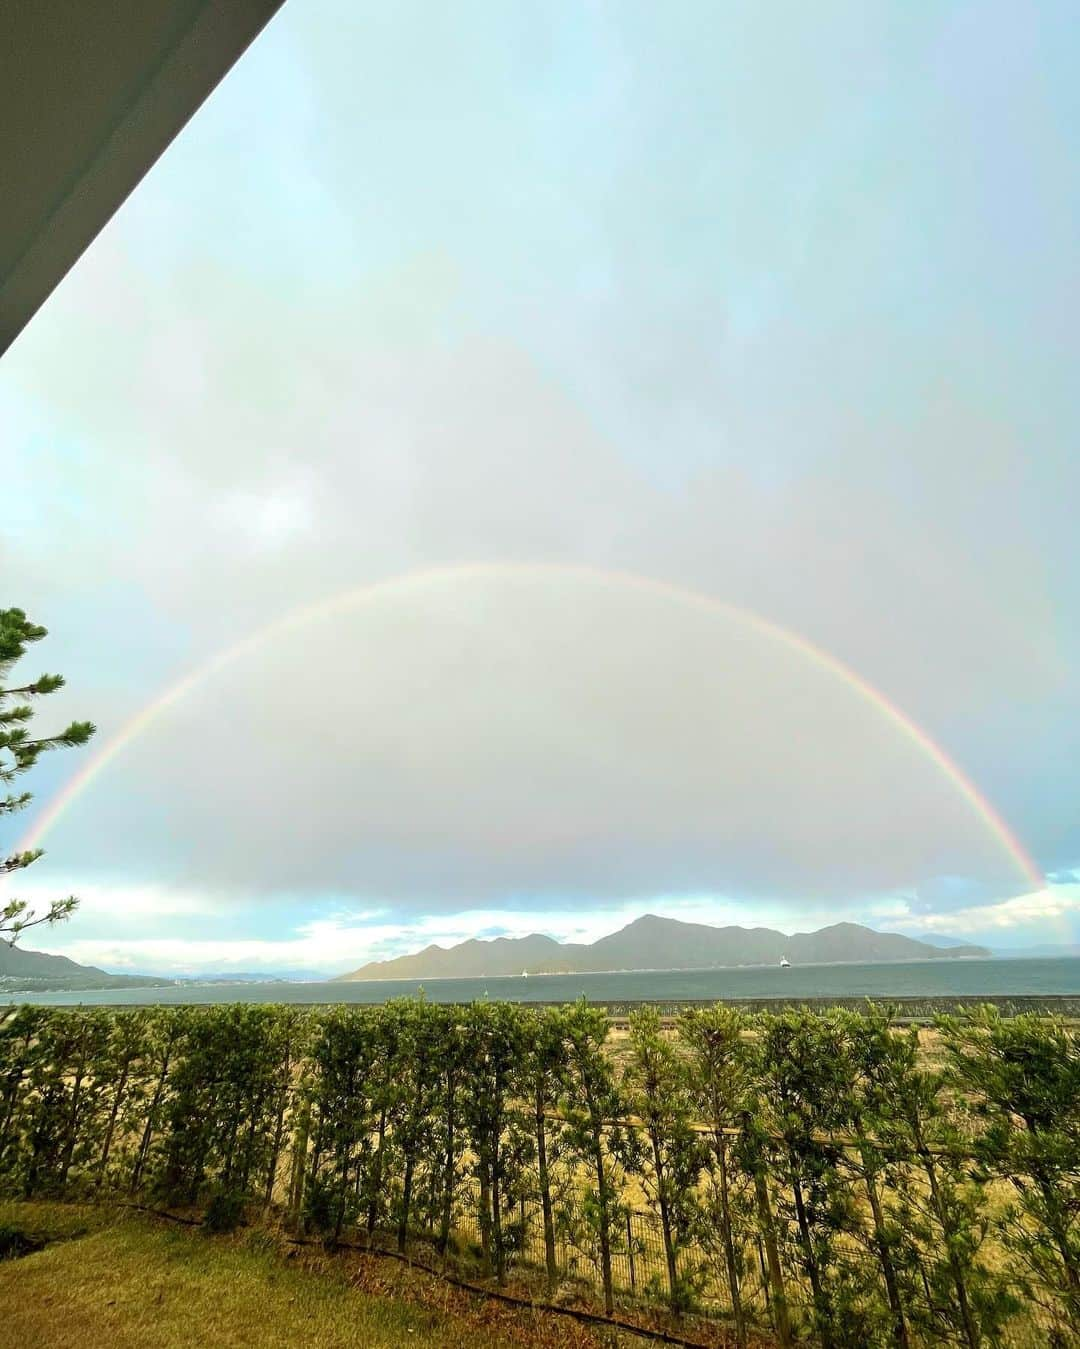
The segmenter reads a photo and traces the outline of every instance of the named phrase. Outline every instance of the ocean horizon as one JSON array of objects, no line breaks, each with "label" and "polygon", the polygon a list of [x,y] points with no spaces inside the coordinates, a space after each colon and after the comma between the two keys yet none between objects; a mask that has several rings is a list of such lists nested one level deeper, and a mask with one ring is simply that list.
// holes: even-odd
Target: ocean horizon
[{"label": "ocean horizon", "polygon": [[12,991],[0,994],[0,1004],[141,1006],[214,1003],[375,1004],[422,993],[432,1002],[463,1003],[484,1000],[522,1002],[571,1002],[583,996],[590,1002],[827,998],[986,997],[1080,995],[1080,957],[940,958],[898,962],[836,962],[788,967],[750,966],[684,970],[627,971],[365,981],[333,980],[171,984],[157,987],[29,992]]}]

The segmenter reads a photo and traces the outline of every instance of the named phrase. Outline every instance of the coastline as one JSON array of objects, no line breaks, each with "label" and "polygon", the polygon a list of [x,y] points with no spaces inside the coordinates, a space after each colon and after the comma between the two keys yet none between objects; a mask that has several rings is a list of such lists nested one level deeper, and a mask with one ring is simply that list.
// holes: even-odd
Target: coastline
[{"label": "coastline", "polygon": [[940,957],[898,958],[871,961],[848,960],[801,962],[784,968],[772,962],[755,962],[726,965],[626,967],[599,969],[566,969],[494,974],[412,975],[394,975],[360,979],[353,976],[334,976],[324,982],[334,984],[393,983],[420,983],[467,980],[563,977],[594,977],[608,975],[702,974],[749,970],[775,970],[779,973],[787,968],[803,970],[842,967],[916,965],[937,966],[943,964],[994,962],[1016,959],[1059,959],[1055,956],[1013,957],[958,955],[952,957],[944,947]]}]

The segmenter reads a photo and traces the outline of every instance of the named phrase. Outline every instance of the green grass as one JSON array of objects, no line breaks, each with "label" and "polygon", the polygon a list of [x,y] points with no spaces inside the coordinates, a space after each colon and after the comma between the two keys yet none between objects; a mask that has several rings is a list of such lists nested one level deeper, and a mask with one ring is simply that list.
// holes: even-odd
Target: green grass
[{"label": "green grass", "polygon": [[0,1349],[128,1348],[187,1349],[191,1346],[328,1349],[381,1349],[411,1344],[450,1349],[485,1349],[489,1346],[565,1346],[569,1349],[592,1349],[607,1341],[572,1321],[504,1308],[450,1289],[435,1278],[375,1257],[333,1257],[279,1246],[265,1231],[220,1238],[135,1215],[79,1206],[0,1203],[0,1223],[50,1241],[42,1252],[0,1263]]}]

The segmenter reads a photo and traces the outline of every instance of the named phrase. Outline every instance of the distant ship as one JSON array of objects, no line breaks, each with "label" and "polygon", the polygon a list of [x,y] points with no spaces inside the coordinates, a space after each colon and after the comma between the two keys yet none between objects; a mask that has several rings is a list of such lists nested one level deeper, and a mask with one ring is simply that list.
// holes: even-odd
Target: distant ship
[{"label": "distant ship", "polygon": [[527,978],[529,977],[527,969],[523,969],[521,973],[521,978]]},{"label": "distant ship", "polygon": [[790,962],[785,956],[780,959],[779,966],[782,969],[790,968]]}]

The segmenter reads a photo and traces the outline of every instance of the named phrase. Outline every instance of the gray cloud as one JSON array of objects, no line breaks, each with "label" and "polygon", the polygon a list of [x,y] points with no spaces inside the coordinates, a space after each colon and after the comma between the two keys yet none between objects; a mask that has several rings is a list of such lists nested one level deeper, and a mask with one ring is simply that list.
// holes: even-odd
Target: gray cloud
[{"label": "gray cloud", "polygon": [[274,634],[171,708],[108,769],[109,787],[87,792],[56,831],[55,848],[105,870],[115,856],[186,885],[261,892],[331,891],[418,908],[477,906],[508,896],[546,900],[577,893],[602,903],[637,895],[718,892],[743,896],[851,900],[960,873],[1001,895],[1022,887],[1023,877],[957,787],[898,726],[831,672],[738,619],[709,613],[621,581],[539,570],[437,579]]},{"label": "gray cloud", "polygon": [[[972,774],[1047,867],[1075,865],[1080,564],[1072,515],[1080,490],[1071,353],[1077,343],[1069,137],[1044,105],[1042,74],[1004,6],[973,37],[960,18],[861,25],[841,6],[794,68],[747,6],[729,33],[705,10],[692,21],[478,23],[474,41],[446,47],[423,6],[391,22],[287,12],[123,211],[5,361],[0,453],[16,510],[0,541],[4,577],[54,630],[49,661],[73,678],[68,703],[112,732],[182,671],[296,606],[399,572],[467,560],[574,563],[657,576],[764,614],[839,655],[930,731]],[[266,649],[187,700],[105,773],[49,842],[69,866],[253,891],[342,890],[415,908],[571,893],[602,899],[704,889],[817,902],[904,888],[945,909],[954,884],[988,896],[1010,892],[1016,879],[954,788],[851,692],[742,630],[617,591],[561,584],[448,589]],[[994,52],[1013,53],[1015,80],[987,102]],[[718,52],[758,53],[720,77]],[[850,80],[831,79],[830,52],[845,53]],[[982,153],[989,118],[1000,154]],[[406,51],[417,79],[397,79]]]}]

